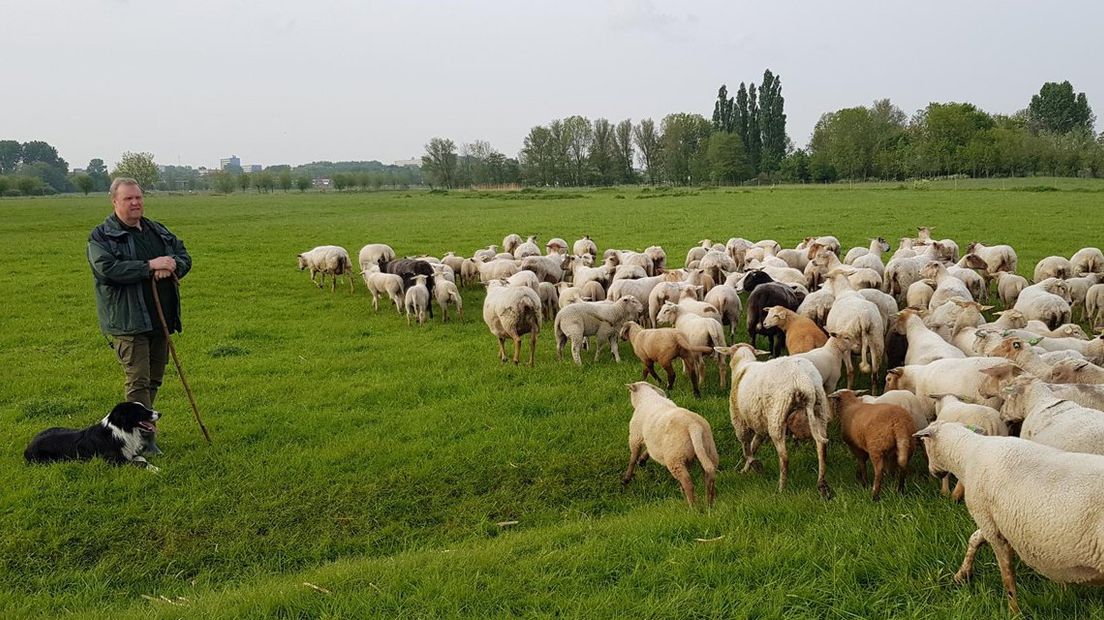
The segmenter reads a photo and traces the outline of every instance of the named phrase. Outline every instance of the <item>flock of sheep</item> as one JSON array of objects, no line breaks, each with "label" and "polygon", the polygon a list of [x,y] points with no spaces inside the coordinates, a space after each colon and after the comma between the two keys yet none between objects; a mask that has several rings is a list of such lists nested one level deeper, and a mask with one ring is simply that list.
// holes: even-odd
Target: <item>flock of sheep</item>
[{"label": "flock of sheep", "polygon": [[[559,358],[568,342],[577,365],[584,347],[593,347],[596,360],[604,344],[620,362],[618,340],[628,340],[642,365],[642,381],[628,385],[633,409],[629,432],[630,460],[621,482],[628,484],[636,466],[650,457],[668,467],[692,507],[696,496],[688,467],[696,460],[703,470],[709,504],[713,504],[718,455],[708,420],[674,402],[646,379],[664,369],[667,390],[673,389],[679,359],[697,396],[710,358],[717,363],[719,386],[729,389],[731,423],[744,451],[743,471],[763,468],[754,455],[764,439],[772,441],[779,461],[779,491],[786,485],[788,466],[787,438],[814,441],[818,457],[818,490],[826,500],[833,495],[825,477],[829,424],[838,419],[840,437],[856,458],[860,479],[867,484],[867,459],[873,463],[873,498],[878,499],[884,474],[895,472],[902,491],[918,437],[923,443],[930,473],[943,479],[944,492],[964,500],[977,525],[956,580],[969,578],[978,546],[988,542],[994,549],[1012,608],[1017,607],[1012,554],[1056,582],[1104,583],[1104,335],[1092,338],[1073,318],[1099,329],[1104,322],[1104,256],[1098,248],[1083,248],[1069,258],[1050,256],[1037,263],[1031,282],[1019,275],[1016,251],[1008,245],[969,244],[963,253],[952,239],[935,239],[924,226],[889,256],[890,246],[882,237],[844,254],[835,236],[808,237],[792,249],[771,240],[730,239],[723,245],[706,239],[687,253],[683,269],[668,268],[665,250],[657,245],[638,251],[609,249],[602,253],[588,236],[569,247],[564,239],[550,239],[542,252],[533,235],[524,241],[514,234],[465,258],[457,255],[397,259],[391,247],[377,243],[363,247],[357,261],[376,310],[382,294],[409,320],[425,321],[435,299],[446,321],[450,304],[463,317],[459,288],[481,283],[487,288],[482,317],[499,344],[499,359],[509,361],[504,343],[513,341],[513,362],[519,364],[523,337],[528,336],[531,367],[541,325],[552,320]],[[338,246],[323,246],[299,255],[299,268],[324,277],[354,276],[349,254]],[[869,374],[872,396],[855,391],[854,355],[861,373]],[[750,343],[733,343],[739,321],[745,321]],[[995,296],[1004,307],[991,322],[984,316]],[[877,395],[883,367],[885,393]],[[769,350],[755,348],[763,335]],[[953,494],[947,478],[958,479]]]}]

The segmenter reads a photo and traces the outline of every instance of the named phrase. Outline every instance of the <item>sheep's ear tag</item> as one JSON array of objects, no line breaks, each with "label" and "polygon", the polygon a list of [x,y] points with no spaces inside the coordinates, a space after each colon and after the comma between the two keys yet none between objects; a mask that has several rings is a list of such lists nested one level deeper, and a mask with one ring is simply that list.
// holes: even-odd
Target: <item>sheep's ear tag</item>
[{"label": "sheep's ear tag", "polygon": [[977,434],[981,435],[985,435],[985,434],[984,430],[976,426],[972,425],[965,425],[966,428]]},{"label": "sheep's ear tag", "polygon": [[1032,346],[1034,346],[1041,342],[1041,338],[1037,338],[1035,339],[1029,340],[1028,343]]}]

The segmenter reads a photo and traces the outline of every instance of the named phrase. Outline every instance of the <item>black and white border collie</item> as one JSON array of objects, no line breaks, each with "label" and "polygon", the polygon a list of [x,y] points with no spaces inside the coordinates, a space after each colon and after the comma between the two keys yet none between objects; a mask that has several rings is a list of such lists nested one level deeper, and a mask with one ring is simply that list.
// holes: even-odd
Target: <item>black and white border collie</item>
[{"label": "black and white border collie", "polygon": [[143,451],[144,443],[141,432],[156,433],[156,422],[161,414],[138,402],[124,402],[116,405],[111,412],[100,421],[82,430],[56,427],[47,429],[37,434],[31,441],[23,454],[28,463],[43,463],[68,460],[87,460],[95,456],[100,456],[113,465],[132,464],[155,471],[159,470],[139,455]]}]

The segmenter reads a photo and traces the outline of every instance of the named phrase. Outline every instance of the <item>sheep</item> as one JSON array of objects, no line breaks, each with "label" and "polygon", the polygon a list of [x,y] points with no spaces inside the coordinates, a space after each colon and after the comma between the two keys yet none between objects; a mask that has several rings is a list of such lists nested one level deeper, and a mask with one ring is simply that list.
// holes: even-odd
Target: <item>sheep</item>
[{"label": "sheep", "polygon": [[698,414],[678,406],[656,387],[642,381],[628,384],[633,410],[629,425],[629,440],[630,456],[627,468],[621,478],[622,489],[632,480],[635,468],[649,457],[665,466],[679,483],[689,506],[693,508],[696,500],[693,483],[687,467],[696,458],[702,468],[707,490],[707,504],[712,507],[715,497],[715,480],[719,457],[710,426],[707,420]]},{"label": "sheep", "polygon": [[714,286],[706,295],[705,301],[719,310],[722,323],[729,325],[730,335],[735,338],[737,326],[742,315],[742,303],[738,293],[735,288],[724,284]]},{"label": "sheep", "polygon": [[557,358],[562,360],[563,345],[570,339],[573,359],[577,365],[581,365],[580,351],[585,337],[594,336],[596,340],[595,353],[596,362],[603,342],[608,344],[616,362],[621,362],[617,341],[624,323],[637,320],[644,308],[635,297],[627,296],[613,302],[581,302],[572,304],[562,309],[556,316],[554,323],[557,351]]},{"label": "sheep", "polygon": [[948,359],[938,360],[922,366],[908,365],[895,368],[887,372],[885,390],[906,389],[914,393],[924,402],[925,410],[929,414],[935,411],[935,405],[928,400],[931,394],[952,394],[963,395],[982,404],[995,408],[1000,405],[1000,399],[982,399],[979,394],[979,387],[986,377],[979,370],[1006,363],[1002,357],[972,357],[963,359]]},{"label": "sheep", "polygon": [[545,245],[546,253],[549,255],[558,255],[562,256],[568,248],[567,243],[564,239],[553,237],[547,241]]},{"label": "sheep", "polygon": [[563,281],[565,272],[569,270],[574,261],[574,257],[553,254],[546,256],[528,256],[522,259],[520,265],[521,269],[534,272],[541,281],[555,284]]},{"label": "sheep", "polygon": [[973,299],[985,301],[988,300],[988,280],[978,273],[977,269],[985,270],[986,266],[983,261],[971,262],[969,258],[965,257],[957,263],[946,267],[948,273],[952,276],[962,281],[970,292]]},{"label": "sheep", "polygon": [[593,301],[585,297],[581,289],[575,287],[568,283],[561,283],[556,286],[559,300],[558,304],[559,310],[577,301]]},{"label": "sheep", "polygon": [[814,364],[822,381],[823,386],[826,392],[834,391],[839,382],[843,366],[847,367],[849,374],[853,374],[850,357],[852,344],[848,338],[834,335],[829,337],[823,346],[803,353],[792,354],[791,357],[802,358],[807,360]]},{"label": "sheep", "polygon": [[787,351],[792,355],[809,351],[824,346],[828,339],[827,333],[811,319],[802,316],[787,308],[779,306],[772,306],[765,309],[767,311],[762,323],[765,328],[771,328],[775,327],[785,332],[785,339]]},{"label": "sheep", "polygon": [[929,415],[928,407],[914,394],[907,390],[889,390],[878,396],[864,395],[859,398],[864,402],[871,404],[891,404],[902,408],[908,413],[915,429],[922,429],[934,420],[934,414]]},{"label": "sheep", "polygon": [[1073,323],[1064,324],[1053,330],[1049,329],[1045,324],[1037,320],[1028,321],[1025,330],[1047,338],[1076,338],[1082,340],[1089,340],[1089,337],[1080,325]]},{"label": "sheep", "polygon": [[[502,244],[503,252],[511,255],[512,256],[517,247],[522,243],[521,238],[519,235],[512,233],[504,237]],[[489,247],[495,247],[494,245]]]},{"label": "sheep", "polygon": [[[860,247],[851,248],[847,253],[843,261],[845,264],[852,265],[858,258],[871,255],[877,258],[877,263],[884,269],[881,258],[882,254],[890,250],[892,246],[882,237],[870,240],[869,249]],[[866,261],[870,265],[862,265],[877,269],[873,265],[873,261]]]},{"label": "sheep", "polygon": [[821,288],[807,295],[802,301],[796,311],[800,315],[812,320],[822,327],[826,322],[827,316],[835,300],[834,296],[829,288]]},{"label": "sheep", "polygon": [[372,266],[378,265],[381,259],[394,260],[396,255],[393,249],[389,246],[385,244],[369,244],[362,247],[359,253],[358,260],[362,272],[369,269]]},{"label": "sheep", "polygon": [[1014,309],[1021,311],[1027,320],[1036,319],[1041,320],[1053,329],[1064,323],[1070,322],[1071,312],[1068,297],[1068,290],[1063,281],[1053,278],[1047,278],[1037,283],[1024,288],[1017,299]]},{"label": "sheep", "polygon": [[573,276],[573,282],[577,288],[590,281],[596,281],[600,283],[605,287],[610,283],[613,274],[615,270],[614,260],[608,259],[599,267],[589,267],[579,262],[575,263],[572,270]]},{"label": "sheep", "polygon": [[1079,276],[1091,273],[1104,273],[1104,254],[1099,248],[1093,247],[1088,247],[1078,250],[1070,259],[1073,276]]},{"label": "sheep", "polygon": [[1054,278],[1063,279],[1071,277],[1073,274],[1072,266],[1069,260],[1060,256],[1050,256],[1042,259],[1036,264],[1033,277],[1033,282],[1037,284],[1048,278]]},{"label": "sheep", "polygon": [[1047,384],[1033,377],[1021,376],[1001,386],[999,395],[1005,400],[1000,412],[1001,419],[1010,424],[1021,423],[1019,437],[1070,452],[1104,455],[1104,411],[1083,406],[1075,402],[1059,399]]},{"label": "sheep", "polygon": [[605,290],[601,283],[594,280],[590,280],[581,285],[576,285],[582,292],[587,301],[607,301],[607,296]]},{"label": "sheep", "polygon": [[529,256],[540,256],[541,252],[539,246],[534,242],[539,238],[535,235],[530,235],[525,242],[519,244],[513,251],[513,256],[517,261]]},{"label": "sheep", "polygon": [[[756,345],[763,319],[766,314],[766,308],[772,306],[780,306],[796,311],[803,298],[786,286],[773,280],[765,271],[748,273],[741,284],[742,289],[749,292],[746,323],[750,341],[753,347]],[[771,353],[776,356],[780,354],[783,342],[782,333],[776,328],[768,328],[761,331],[767,337]]]},{"label": "sheep", "polygon": [[[697,346],[704,346],[721,347],[726,346],[723,327],[718,319],[702,317],[680,306],[666,301],[657,315],[657,323],[668,323],[680,331],[687,339],[691,343]],[[726,384],[726,375],[723,365],[723,360],[722,356],[717,356],[717,362],[719,374],[719,384],[722,389]],[[705,377],[704,360],[699,375]]]},{"label": "sheep", "polygon": [[677,329],[671,328],[645,329],[634,321],[628,321],[622,329],[621,337],[631,343],[634,353],[643,365],[642,380],[646,380],[649,374],[655,378],[657,382],[661,381],[654,367],[657,362],[667,375],[667,390],[673,389],[675,382],[675,373],[672,363],[675,359],[682,359],[691,383],[694,395],[700,397],[700,377],[698,372],[702,367],[701,354],[714,352],[712,347],[694,345]]},{"label": "sheep", "polygon": [[647,300],[653,289],[658,285],[663,282],[664,276],[659,275],[651,277],[647,277],[629,280],[614,280],[610,285],[609,289],[606,293],[606,300],[615,301],[621,297],[628,295],[632,295],[639,300]]},{"label": "sheep", "polygon": [[[1045,383],[1055,397],[1077,403],[1085,407],[1093,409],[1104,410],[1104,384],[1094,384]],[[980,395],[987,398],[1001,396],[1001,389],[1018,377],[1023,375],[1026,371],[1013,362],[992,367],[981,371],[988,377],[979,388]]]},{"label": "sheep", "polygon": [[522,336],[526,334],[530,335],[530,354],[528,364],[531,368],[534,364],[536,343],[540,328],[541,302],[538,294],[529,287],[511,287],[503,280],[495,280],[487,283],[487,293],[483,307],[483,318],[491,333],[497,338],[500,360],[504,363],[508,360],[504,348],[504,341],[508,337],[514,341],[514,352],[513,361],[515,365],[519,363]]},{"label": "sheep", "polygon": [[904,296],[909,286],[914,282],[921,279],[920,270],[930,262],[937,259],[943,247],[939,242],[935,242],[912,257],[893,258],[886,264],[884,273],[882,290],[898,299]]},{"label": "sheep", "polygon": [[1050,352],[1065,351],[1074,351],[1080,354],[1085,359],[1097,365],[1104,364],[1104,336],[1089,340],[1084,340],[1073,337],[1049,338],[1044,336],[1037,341],[1032,341],[1032,344]]},{"label": "sheep", "polygon": [[[838,271],[828,273],[826,285],[831,287],[836,299],[826,321],[826,326],[829,333],[847,336],[858,349],[860,360],[860,372],[870,373],[872,393],[877,394],[877,375],[884,352],[885,330],[881,312],[876,305],[857,294],[850,284],[845,275]],[[848,388],[853,387],[853,372],[848,372]]]},{"label": "sheep", "polygon": [[455,272],[447,265],[443,263],[430,263],[434,273],[435,282],[446,281],[455,284],[456,282]]},{"label": "sheep", "polygon": [[917,311],[905,309],[898,314],[895,330],[899,333],[905,335],[908,341],[908,350],[905,357],[905,365],[922,365],[940,359],[961,359],[967,357],[964,353],[925,326]]},{"label": "sheep", "polygon": [[858,473],[863,485],[867,485],[867,473],[866,462],[868,458],[872,461],[874,474],[872,497],[875,501],[879,499],[883,474],[886,467],[895,465],[898,473],[897,491],[903,494],[908,470],[908,464],[915,446],[912,435],[916,432],[912,418],[906,410],[898,406],[889,404],[871,404],[861,401],[855,392],[850,390],[840,390],[827,395],[830,402],[834,401],[840,423],[841,437],[858,462]]},{"label": "sheep", "polygon": [[692,262],[700,261],[713,246],[712,241],[708,239],[704,239],[700,241],[700,245],[689,250],[686,256],[685,264],[688,266]]},{"label": "sheep", "polygon": [[1085,302],[1085,318],[1095,325],[1104,325],[1104,284],[1098,284],[1089,288],[1086,293]]},{"label": "sheep", "polygon": [[931,299],[934,293],[935,284],[934,280],[922,279],[911,284],[906,291],[906,306],[910,308],[925,309],[929,307]]},{"label": "sheep", "polygon": [[688,311],[706,318],[711,318],[721,322],[722,317],[720,311],[714,306],[706,302],[698,301],[698,295],[701,291],[700,287],[692,286],[685,287],[680,291],[679,306]]},{"label": "sheep", "polygon": [[526,286],[536,291],[540,281],[536,274],[531,271],[525,270],[521,270],[506,278],[507,282],[510,286]]},{"label": "sheep", "polygon": [[1045,379],[1052,383],[1073,383],[1104,384],[1104,369],[1087,361],[1066,360],[1055,364],[1049,376]]},{"label": "sheep", "polygon": [[379,271],[378,264],[366,271],[361,271],[367,290],[372,296],[373,309],[378,312],[379,306],[379,295],[383,294],[390,298],[395,305],[397,311],[401,314],[404,301],[404,290],[401,276],[393,274],[386,274]]},{"label": "sheep", "polygon": [[782,261],[787,267],[803,271],[809,263],[809,258],[806,251],[798,249],[781,249],[776,256],[777,259]]},{"label": "sheep", "polygon": [[1066,278],[1065,283],[1070,296],[1071,311],[1081,308],[1081,316],[1082,320],[1088,318],[1086,302],[1088,291],[1091,287],[1104,281],[1104,274],[1091,273],[1080,277]]},{"label": "sheep", "polygon": [[682,289],[690,285],[682,282],[672,282],[662,281],[652,288],[648,296],[648,325],[653,327],[657,324],[656,321],[657,316],[664,303],[669,302],[677,304],[681,297]]},{"label": "sheep", "polygon": [[537,291],[541,300],[542,308],[542,316],[543,320],[553,320],[560,303],[559,294],[559,290],[556,285],[546,282],[541,282],[538,286]]},{"label": "sheep", "polygon": [[435,298],[442,311],[442,321],[446,323],[449,319],[448,314],[448,307],[451,302],[456,308],[459,320],[463,322],[463,302],[459,292],[455,284],[447,281],[441,281],[437,283],[434,293]]},{"label": "sheep", "polygon": [[[346,250],[339,246],[326,245],[316,247],[309,251],[297,255],[298,265],[299,270],[309,269],[312,283],[315,282],[315,275],[321,274],[320,280],[316,283],[319,289],[323,287],[326,274],[331,276],[331,293],[336,289],[336,277],[340,275],[351,275],[352,271],[350,259]],[[353,291],[353,278],[349,277],[350,291]]]},{"label": "sheep", "polygon": [[[401,259],[386,261],[381,259],[379,266],[381,272],[397,274],[402,278],[404,290],[408,290],[413,284],[415,275],[427,275],[426,285],[431,296],[435,286],[434,270],[431,263],[417,259]],[[433,318],[433,306],[428,304],[429,318]]]},{"label": "sheep", "polygon": [[998,271],[995,275],[997,283],[997,289],[998,295],[1004,307],[1009,308],[1014,307],[1021,291],[1029,285],[1027,279],[1020,275],[1003,271]]},{"label": "sheep", "polygon": [[715,347],[718,353],[731,356],[730,418],[736,435],[741,444],[746,462],[741,472],[745,473],[754,467],[761,471],[763,466],[755,459],[755,454],[764,436],[769,437],[774,445],[779,461],[779,492],[784,489],[788,477],[787,424],[790,418],[797,415],[805,415],[813,439],[817,445],[818,467],[818,491],[823,499],[830,499],[833,493],[826,479],[828,404],[819,373],[810,361],[795,357],[776,358],[763,362],[756,361],[756,355],[766,354],[745,343],[740,343],[730,347]]},{"label": "sheep", "polygon": [[420,274],[413,277],[414,283],[405,290],[404,305],[406,314],[407,324],[410,325],[412,316],[415,316],[418,324],[424,324],[426,319],[426,311],[430,305],[430,292],[426,285],[428,276]]},{"label": "sheep", "polygon": [[983,260],[987,266],[986,271],[991,277],[1001,271],[1016,273],[1018,260],[1015,250],[1009,245],[1002,245],[986,246],[979,242],[971,242],[966,249],[966,254],[975,254]]},{"label": "sheep", "polygon": [[575,241],[572,247],[572,254],[580,256],[584,254],[589,254],[592,256],[598,256],[598,248],[589,235],[584,235],[583,238]]},{"label": "sheep", "polygon": [[746,257],[747,250],[753,247],[752,243],[746,239],[734,237],[729,239],[725,245],[725,250],[737,265],[744,264]]},{"label": "sheep", "polygon": [[666,264],[667,256],[665,250],[660,246],[650,246],[645,249],[644,254],[652,261],[652,267],[648,271],[650,276],[660,275],[666,271]]},{"label": "sheep", "polygon": [[711,250],[700,259],[699,268],[710,275],[716,283],[724,280],[723,272],[729,272],[736,271],[738,266],[729,255],[722,251],[717,251]]},{"label": "sheep", "polygon": [[[936,403],[936,421],[943,422],[956,422],[976,428],[980,432],[990,436],[1009,436],[1007,424],[1002,420],[1000,412],[991,407],[964,402],[956,396],[949,394],[931,394],[931,399]],[[965,484],[959,479],[956,483],[953,491],[951,492],[948,477],[943,477],[941,485],[941,492],[945,495],[949,494],[952,501],[957,502],[962,500],[965,493]]]},{"label": "sheep", "polygon": [[616,268],[613,277],[614,281],[618,280],[635,279],[645,278],[648,275],[644,268],[637,265],[622,264]]},{"label": "sheep", "polygon": [[481,282],[486,283],[496,280],[509,278],[520,271],[518,264],[512,259],[495,259],[479,264],[479,277]]},{"label": "sheep", "polygon": [[1102,555],[1104,523],[1099,511],[1104,495],[1100,482],[1104,477],[1104,456],[1072,454],[1019,438],[987,437],[975,433],[961,424],[936,423],[916,433],[925,447],[931,474],[937,476],[952,474],[959,478],[968,490],[966,505],[978,528],[970,537],[963,562],[955,577],[957,584],[971,578],[976,551],[986,542],[993,546],[1012,614],[1019,615],[1013,562],[1015,555],[1042,575],[1059,582],[1098,583],[1104,580],[1104,559]]},{"label": "sheep", "polygon": [[972,301],[974,297],[963,281],[949,274],[946,267],[942,264],[937,262],[930,262],[919,271],[922,278],[934,280],[937,285],[928,306],[928,310],[934,310],[954,297]]}]

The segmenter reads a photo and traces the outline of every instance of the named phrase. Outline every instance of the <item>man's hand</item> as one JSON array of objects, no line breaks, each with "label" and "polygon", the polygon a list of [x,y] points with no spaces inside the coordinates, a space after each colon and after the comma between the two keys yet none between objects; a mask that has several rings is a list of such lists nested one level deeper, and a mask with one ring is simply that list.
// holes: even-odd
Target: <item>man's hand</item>
[{"label": "man's hand", "polygon": [[159,270],[154,270],[153,275],[155,280],[159,280],[173,277],[174,272],[169,270]]},{"label": "man's hand", "polygon": [[149,260],[149,266],[150,270],[155,272],[160,271],[165,271],[174,272],[176,268],[176,260],[169,256],[163,256]]}]

